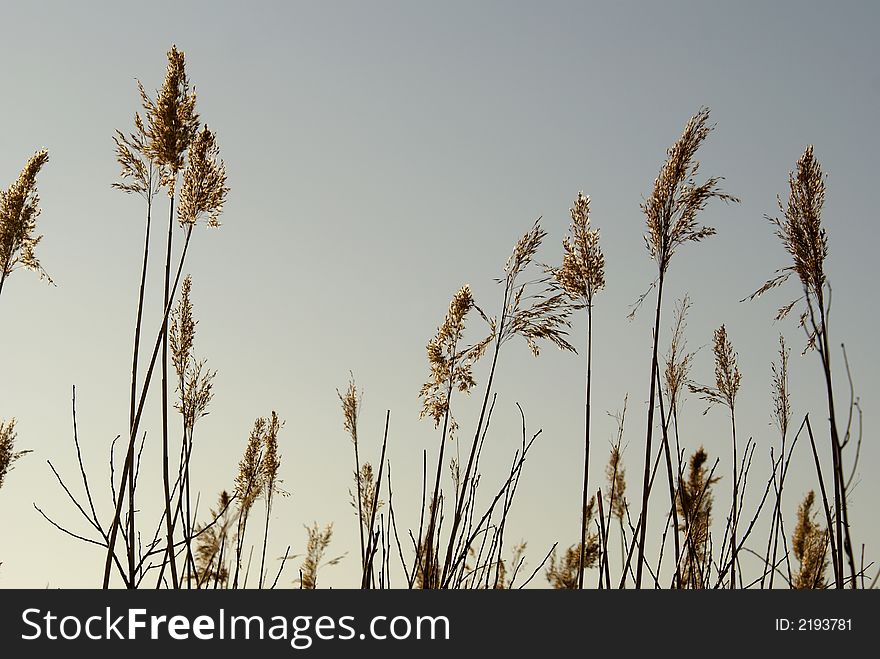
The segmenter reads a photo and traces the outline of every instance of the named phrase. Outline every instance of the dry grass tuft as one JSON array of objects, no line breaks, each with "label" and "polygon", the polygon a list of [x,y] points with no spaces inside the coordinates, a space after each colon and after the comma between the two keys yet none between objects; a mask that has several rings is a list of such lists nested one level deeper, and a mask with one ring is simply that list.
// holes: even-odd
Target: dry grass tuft
[{"label": "dry grass tuft", "polygon": [[829,539],[827,530],[821,527],[815,519],[816,515],[812,510],[815,499],[815,493],[811,490],[807,494],[798,509],[796,526],[792,538],[792,551],[800,563],[800,568],[794,579],[792,587],[798,589],[817,589],[826,587],[824,575],[828,565],[828,553]]},{"label": "dry grass tuft", "polygon": [[605,471],[608,484],[608,490],[606,497],[611,515],[622,521],[626,514],[627,503],[625,496],[626,486],[625,469],[622,463],[621,449],[619,440],[612,447],[609,456],[609,460],[606,466]]},{"label": "dry grass tuft", "polygon": [[6,476],[12,469],[15,462],[24,455],[30,452],[29,450],[19,451],[15,451],[15,442],[17,435],[15,428],[16,419],[12,418],[9,422],[0,421],[0,487],[2,487]]},{"label": "dry grass tuft", "polygon": [[385,503],[377,497],[377,484],[374,470],[371,463],[365,461],[360,470],[355,476],[357,490],[360,494],[360,502],[358,502],[358,493],[350,491],[351,504],[361,519],[365,533],[370,533],[370,523]]},{"label": "dry grass tuft", "polygon": [[231,497],[227,491],[223,490],[218,497],[216,508],[210,509],[210,518],[216,522],[200,526],[196,530],[197,543],[195,553],[197,585],[201,587],[226,588],[229,578],[229,571],[224,559],[232,523],[232,519],[228,513],[231,501]]},{"label": "dry grass tuft", "polygon": [[308,535],[306,555],[300,569],[300,584],[302,589],[315,589],[317,585],[318,572],[321,567],[338,564],[344,556],[340,556],[323,562],[323,558],[332,538],[332,523],[328,524],[322,531],[316,521],[312,526],[306,527]]},{"label": "dry grass tuft", "polygon": [[719,479],[710,475],[706,467],[708,456],[704,448],[700,447],[689,459],[689,472],[686,480],[680,480],[676,502],[680,523],[679,530],[686,534],[685,550],[683,556],[681,587],[699,589],[705,587],[707,578],[703,567],[706,563],[713,499],[711,488]]},{"label": "dry grass tuft", "polygon": [[787,436],[791,416],[790,395],[788,368],[790,349],[786,347],[784,337],[780,333],[779,340],[779,355],[780,359],[779,364],[771,363],[772,383],[772,399],[774,420],[783,438]]}]

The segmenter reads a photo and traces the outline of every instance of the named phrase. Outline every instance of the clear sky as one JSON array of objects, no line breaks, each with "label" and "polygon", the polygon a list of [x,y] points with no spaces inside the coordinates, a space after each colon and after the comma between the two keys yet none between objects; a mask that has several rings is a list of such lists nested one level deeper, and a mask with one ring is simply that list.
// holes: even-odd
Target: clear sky
[{"label": "clear sky", "polygon": [[[826,267],[833,287],[832,344],[846,343],[867,426],[850,510],[856,553],[877,560],[880,540],[876,519],[878,447],[873,441],[878,397],[876,195],[880,86],[879,5],[874,2],[543,2],[487,2],[17,3],[6,5],[0,29],[0,81],[4,98],[0,136],[0,186],[9,186],[33,151],[47,147],[51,159],[40,175],[39,257],[57,287],[24,270],[8,278],[0,302],[0,419],[17,418],[18,448],[32,450],[9,475],[0,495],[0,587],[100,586],[102,551],[62,535],[37,515],[33,503],[80,533],[88,530],[53,478],[47,459],[75,486],[78,474],[71,430],[71,388],[76,385],[79,437],[103,514],[110,515],[107,458],[112,439],[127,432],[130,361],[143,235],[144,204],[109,187],[118,179],[113,130],[129,131],[139,104],[136,79],[151,92],[160,86],[172,42],[185,52],[202,119],[217,133],[231,191],[219,231],[198,227],[188,258],[198,329],[195,352],[218,371],[210,415],[197,425],[193,476],[205,502],[230,487],[253,420],[274,410],[287,422],[280,436],[284,487],[293,494],[275,507],[270,552],[305,551],[305,524],[335,522],[331,555],[349,552],[341,564],[322,571],[318,585],[356,586],[358,526],[349,503],[353,457],[336,398],[351,373],[365,393],[361,430],[364,457],[377,462],[386,409],[391,411],[389,449],[401,528],[418,527],[422,450],[434,456],[439,433],[419,418],[418,390],[429,374],[425,350],[457,288],[468,282],[487,313],[498,313],[502,268],[515,242],[540,215],[548,235],[538,260],[557,263],[577,191],[589,193],[606,260],[607,289],[597,296],[594,319],[594,446],[592,484],[600,485],[615,422],[610,416],[629,394],[624,456],[631,502],[640,498],[653,298],[631,322],[625,315],[657,273],[644,245],[641,206],[672,142],[692,115],[705,104],[716,127],[699,153],[702,175],[724,176],[723,190],[742,198],[739,205],[710,204],[700,219],[719,234],[679,250],[669,270],[661,345],[668,345],[673,302],[689,292],[688,344],[698,352],[691,377],[705,384],[713,379],[711,332],[725,322],[743,373],[737,431],[757,444],[745,510],[752,511],[768,475],[769,451],[779,440],[770,422],[770,367],[781,331],[791,346],[792,408],[798,423],[806,412],[825,429],[819,356],[799,353],[805,340],[794,319],[774,324],[775,309],[797,295],[795,283],[751,303],[739,303],[788,261],[764,214],[776,214],[776,196],[788,197],[788,174],[809,143],[829,175],[824,220],[831,248]],[[531,430],[544,429],[525,468],[507,539],[528,541],[527,570],[535,568],[554,541],[565,547],[579,539],[584,358],[547,347],[536,361],[521,340],[503,348],[497,379],[498,403],[485,454],[485,489],[499,482],[519,441],[516,402],[523,404]],[[681,439],[689,453],[702,444],[721,464],[716,511],[728,505],[729,439],[726,415],[688,396]],[[788,520],[816,478],[807,443],[795,453],[784,506]],[[156,396],[147,409],[144,493],[161,491]],[[154,333],[161,294],[157,268],[149,280],[147,325]],[[838,347],[834,353],[839,407],[848,401],[845,374]],[[477,412],[470,403],[457,413],[465,435]],[[572,325],[573,342],[582,345],[586,321],[581,314]],[[487,373],[478,368],[474,403],[483,393]],[[664,489],[656,489],[652,508],[665,507]],[[655,517],[648,536],[658,543],[661,525]],[[297,576],[293,564],[281,579],[288,584]]]}]

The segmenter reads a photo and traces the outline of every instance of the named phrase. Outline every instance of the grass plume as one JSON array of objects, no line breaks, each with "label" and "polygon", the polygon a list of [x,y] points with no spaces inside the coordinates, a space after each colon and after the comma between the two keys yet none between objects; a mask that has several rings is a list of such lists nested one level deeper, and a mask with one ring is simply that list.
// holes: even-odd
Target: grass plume
[{"label": "grass plume", "polygon": [[713,499],[711,488],[720,478],[712,476],[706,465],[708,458],[706,451],[701,447],[690,457],[688,477],[679,482],[677,503],[680,522],[679,530],[685,535],[682,575],[682,586],[686,588],[700,589],[705,587],[708,577],[705,572],[706,566]]},{"label": "grass plume", "polygon": [[0,191],[0,294],[8,276],[14,271],[20,268],[30,269],[51,283],[51,279],[42,267],[34,251],[43,237],[36,234],[36,221],[41,212],[36,184],[37,176],[50,157],[45,149],[36,153],[29,159],[16,180],[5,190]]}]

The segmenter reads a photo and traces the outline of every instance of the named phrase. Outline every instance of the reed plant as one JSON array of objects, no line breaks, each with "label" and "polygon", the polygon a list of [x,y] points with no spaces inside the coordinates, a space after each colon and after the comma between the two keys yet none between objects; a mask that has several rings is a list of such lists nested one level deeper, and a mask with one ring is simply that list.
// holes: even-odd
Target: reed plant
[{"label": "reed plant", "polygon": [[578,578],[578,588],[583,588],[583,573],[586,566],[584,562],[587,547],[588,507],[589,488],[588,483],[590,448],[592,366],[592,314],[595,294],[605,287],[604,255],[599,244],[599,230],[590,227],[589,205],[590,199],[581,191],[577,196],[574,206],[570,209],[571,223],[568,236],[563,239],[563,259],[560,267],[550,269],[558,285],[570,298],[573,309],[584,307],[587,311],[586,363],[585,404],[584,465],[581,509],[582,513]]},{"label": "reed plant", "polygon": [[[658,353],[661,313],[665,279],[673,256],[680,247],[689,242],[699,242],[715,234],[715,228],[698,224],[697,216],[713,198],[727,202],[739,202],[737,198],[722,192],[719,186],[721,178],[713,176],[699,184],[695,181],[701,164],[696,159],[696,153],[714,127],[709,124],[709,108],[702,108],[687,123],[681,136],[667,151],[667,158],[655,180],[652,192],[642,206],[647,222],[646,246],[658,269],[658,275],[651,287],[657,289],[648,398],[642,502],[639,523],[638,557],[636,564],[636,588],[641,588],[645,556],[645,545],[648,521],[651,478],[652,444],[658,373]],[[645,299],[646,293],[639,302]]]}]

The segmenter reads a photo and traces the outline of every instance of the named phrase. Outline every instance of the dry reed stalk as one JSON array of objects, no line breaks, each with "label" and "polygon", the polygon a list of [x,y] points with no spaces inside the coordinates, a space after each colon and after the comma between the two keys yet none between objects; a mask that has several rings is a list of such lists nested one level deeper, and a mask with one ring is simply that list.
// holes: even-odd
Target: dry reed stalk
[{"label": "dry reed stalk", "polygon": [[491,334],[475,345],[463,348],[458,347],[463,338],[466,316],[474,308],[485,318],[481,310],[476,306],[469,286],[465,285],[458,290],[450,302],[448,311],[436,334],[429,342],[426,349],[431,372],[429,380],[421,387],[420,397],[424,400],[420,418],[428,416],[433,420],[436,429],[443,421],[434,486],[428,516],[428,524],[424,544],[423,564],[421,571],[424,589],[438,587],[430,578],[440,573],[428,568],[437,560],[434,555],[437,522],[440,512],[437,507],[441,501],[440,486],[447,436],[454,436],[457,425],[451,413],[451,397],[454,390],[467,393],[476,385],[472,371],[474,365],[484,353],[492,338]]},{"label": "dry reed stalk", "polygon": [[171,526],[176,524],[178,517],[182,517],[184,540],[187,551],[185,584],[189,587],[193,580],[194,555],[192,550],[193,522],[190,487],[190,469],[195,423],[208,413],[207,408],[213,397],[213,381],[217,371],[205,369],[205,360],[195,360],[193,351],[197,321],[193,318],[193,308],[191,299],[192,279],[187,275],[181,286],[181,294],[178,304],[172,312],[169,340],[173,364],[177,377],[178,400],[175,405],[182,418],[181,453],[178,472],[178,500]]},{"label": "dry reed stalk", "polygon": [[[590,438],[591,403],[592,317],[594,295],[605,287],[604,258],[599,242],[599,230],[590,227],[589,206],[590,198],[581,191],[577,196],[574,206],[570,209],[571,223],[568,236],[563,239],[563,259],[561,267],[550,269],[561,289],[569,296],[574,308],[583,307],[587,309],[587,321],[585,403],[584,469],[581,506],[582,512],[580,545],[585,548],[587,540],[587,510]],[[583,588],[583,564],[578,572],[578,587]]]},{"label": "dry reed stalk", "polygon": [[711,405],[722,405],[727,407],[730,417],[732,436],[732,499],[730,520],[731,560],[731,589],[736,587],[738,513],[740,506],[739,480],[737,471],[738,461],[735,404],[736,398],[741,382],[741,374],[737,365],[737,356],[728,338],[725,324],[715,331],[713,349],[715,360],[715,387],[693,384],[689,384],[690,391],[699,395]]},{"label": "dry reed stalk", "polygon": [[619,523],[619,531],[621,546],[621,561],[625,552],[624,526],[623,522],[627,512],[625,468],[623,467],[621,450],[628,396],[624,400],[622,410],[614,415],[617,425],[617,434],[609,454],[609,458],[605,471],[608,487],[606,497],[608,505],[608,514],[603,533],[604,540],[602,553],[603,557],[603,569],[606,575],[606,587],[610,589],[610,567],[608,543],[612,518],[617,518]]},{"label": "dry reed stalk", "polygon": [[[779,362],[771,364],[772,385],[771,392],[773,411],[773,420],[780,434],[781,442],[780,456],[784,458],[786,451],[786,443],[791,416],[790,393],[790,386],[788,372],[790,349],[786,347],[783,335],[779,335]],[[768,540],[767,563],[771,566],[776,566],[779,534],[783,524],[781,508],[781,500],[786,472],[784,468],[781,474],[779,483],[776,487],[776,504],[771,522],[771,532]],[[775,573],[775,568],[770,573],[769,586],[772,590]],[[762,577],[761,584],[763,588],[764,581]]]},{"label": "dry reed stalk", "polygon": [[828,563],[828,532],[818,524],[812,509],[815,499],[815,492],[810,490],[799,506],[797,514],[797,523],[792,538],[792,551],[801,565],[794,579],[792,587],[798,589],[821,589],[827,587],[824,576]]},{"label": "dry reed stalk", "polygon": [[36,234],[36,221],[41,212],[36,184],[36,177],[48,160],[48,151],[42,150],[34,154],[28,161],[16,180],[5,190],[0,190],[0,294],[8,276],[15,270],[21,268],[30,269],[52,284],[51,279],[42,267],[35,254],[35,249],[43,237]]},{"label": "dry reed stalk", "polygon": [[[129,429],[134,426],[136,410],[139,353],[145,290],[148,266],[153,200],[160,188],[155,165],[145,152],[146,132],[140,113],[135,113],[135,132],[127,136],[117,129],[114,139],[117,153],[117,161],[121,167],[121,181],[115,183],[111,186],[128,194],[137,194],[144,198],[147,207],[143,257],[133,342],[130,399]],[[133,473],[130,473],[128,481],[128,538],[135,537],[136,520],[135,493]],[[134,581],[134,551],[128,551],[129,580]],[[128,451],[133,451],[134,447],[131,443]],[[134,456],[128,455],[126,460],[132,460]]]},{"label": "dry reed stalk", "polygon": [[235,569],[233,576],[232,589],[238,588],[242,554],[249,515],[254,503],[261,495],[265,486],[262,467],[264,438],[266,427],[266,420],[260,417],[255,420],[253,428],[250,433],[243,457],[239,463],[238,473],[235,478],[235,484],[234,497],[237,502],[237,519]]},{"label": "dry reed stalk", "polygon": [[[564,555],[557,560],[555,547],[551,552],[548,567],[545,573],[546,579],[554,589],[583,589],[583,579],[580,573],[584,569],[595,566],[599,558],[600,546],[598,533],[589,533],[587,537],[587,543],[579,543],[571,546],[565,551]],[[583,516],[592,524],[597,497],[592,496],[588,503]]]},{"label": "dry reed stalk", "polygon": [[[491,341],[495,343],[485,391],[466,466],[457,489],[454,513],[440,579],[442,588],[448,586],[453,574],[463,562],[468,542],[463,542],[465,534],[458,534],[467,509],[473,501],[473,491],[469,487],[477,472],[478,454],[489,420],[489,405],[500,349],[505,343],[517,336],[523,337],[536,358],[540,352],[539,341],[547,341],[561,349],[576,352],[575,348],[566,340],[572,306],[567,294],[560,292],[550,276],[526,283],[519,283],[519,277],[533,262],[546,233],[541,227],[539,217],[531,229],[522,236],[514,248],[504,267],[505,276],[496,281],[504,286],[500,318],[483,318],[489,322],[492,332],[482,343],[481,355]],[[535,286],[544,288],[533,293]]]},{"label": "dry reed stalk", "polygon": [[738,202],[736,198],[721,192],[718,186],[720,177],[710,177],[699,185],[694,181],[699,169],[699,162],[695,160],[696,152],[713,128],[708,124],[709,110],[703,107],[687,124],[681,136],[667,151],[667,158],[657,177],[651,194],[641,207],[647,219],[648,232],[644,239],[648,250],[658,267],[657,289],[657,302],[655,314],[647,419],[642,505],[639,521],[638,556],[636,570],[636,587],[641,589],[650,489],[651,455],[658,363],[658,348],[663,289],[665,278],[671,259],[677,248],[687,242],[698,242],[716,233],[713,228],[699,225],[696,218],[711,199],[716,198],[726,202]]},{"label": "dry reed stalk", "polygon": [[838,429],[833,390],[829,332],[831,290],[824,267],[828,252],[827,233],[821,222],[825,196],[825,175],[814,154],[812,145],[808,145],[796,164],[796,171],[789,173],[789,198],[786,207],[779,198],[778,205],[783,218],[767,218],[775,227],[775,233],[791,258],[791,264],[776,271],[775,275],[747,299],[754,299],[771,289],[783,285],[794,273],[800,282],[803,295],[778,309],[776,320],[786,317],[799,302],[803,301],[806,308],[800,315],[799,324],[807,333],[807,344],[805,350],[816,349],[820,357],[826,389],[833,466],[834,530],[836,549],[832,554],[837,589],[844,587],[843,566],[845,556],[850,569],[852,587],[857,588],[856,569],[849,528],[847,491],[842,460],[842,443]]},{"label": "dry reed stalk", "polygon": [[[161,185],[167,188],[170,201],[163,290],[163,307],[168,306],[173,298],[170,288],[175,196],[178,172],[183,168],[185,155],[196,136],[199,124],[199,118],[195,111],[196,91],[191,89],[185,69],[185,55],[173,45],[168,54],[168,63],[165,78],[154,103],[139,83],[145,113],[147,121],[145,131],[145,153],[159,168]],[[167,318],[162,327],[162,414],[163,484],[166,502],[167,539],[173,587],[178,588],[179,581],[171,549],[173,545],[173,528],[171,520],[171,500],[169,476],[168,394],[168,325]]]},{"label": "dry reed stalk", "polygon": [[[691,305],[689,296],[685,295],[676,305],[674,314],[673,333],[663,372],[663,382],[658,386],[666,396],[669,404],[669,416],[665,416],[662,395],[659,400],[661,411],[661,422],[663,437],[663,447],[667,470],[667,479],[670,495],[670,509],[673,528],[678,528],[679,524],[675,493],[676,484],[683,476],[682,453],[679,439],[678,416],[681,400],[681,394],[691,368],[694,354],[686,350],[686,342],[685,331],[687,314]],[[675,566],[676,564],[674,587],[681,588],[681,548],[677,532],[674,536]],[[676,468],[673,474],[669,436],[669,425],[673,426],[676,448]]]},{"label": "dry reed stalk", "polygon": [[680,480],[677,499],[678,512],[682,521],[678,529],[685,534],[685,543],[687,550],[683,557],[682,576],[682,585],[687,588],[700,589],[705,587],[707,577],[703,566],[709,558],[707,551],[713,499],[711,488],[719,479],[706,470],[708,455],[701,446],[690,458],[688,478]]},{"label": "dry reed stalk", "polygon": [[[167,357],[168,319],[190,243],[193,228],[199,219],[206,215],[208,226],[218,226],[217,218],[222,211],[227,193],[225,164],[220,159],[215,137],[206,127],[198,131],[198,117],[194,111],[195,99],[185,75],[183,54],[172,46],[164,84],[154,103],[139,84],[147,120],[143,128],[143,154],[160,169],[160,183],[168,188],[171,200],[169,214],[169,236],[166,253],[164,311],[162,322],[150,360],[129,436],[129,451],[122,473],[123,483],[132,476],[133,448],[159,349],[163,351],[163,487],[165,492],[167,561],[171,564],[173,585],[179,585],[173,560],[174,532],[170,513],[171,499],[168,464],[167,419]],[[171,285],[170,270],[171,233],[177,175],[185,160],[186,165],[183,176],[181,207],[178,211],[178,221],[184,232],[184,243],[179,259],[176,274]],[[103,587],[109,587],[110,568],[121,518],[122,498],[120,494],[109,533],[108,551],[105,563]]]},{"label": "dry reed stalk", "polygon": [[[346,432],[350,435],[354,451],[355,463],[355,476],[357,488],[356,507],[358,516],[361,563],[362,569],[365,569],[366,563],[364,532],[365,521],[364,516],[364,503],[363,480],[367,475],[362,475],[362,469],[360,464],[358,438],[358,430],[357,423],[362,397],[358,392],[352,375],[344,395],[337,390],[337,394],[342,404],[343,416],[343,426]],[[372,474],[372,466],[369,473]]]}]

